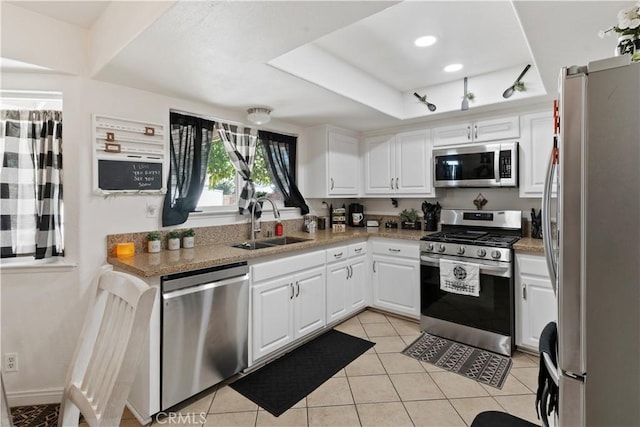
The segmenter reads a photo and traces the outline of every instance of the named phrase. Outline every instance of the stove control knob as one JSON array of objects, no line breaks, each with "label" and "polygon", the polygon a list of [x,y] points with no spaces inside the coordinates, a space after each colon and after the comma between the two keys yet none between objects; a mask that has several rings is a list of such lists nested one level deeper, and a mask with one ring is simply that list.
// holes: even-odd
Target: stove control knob
[{"label": "stove control knob", "polygon": [[438,251],[442,253],[445,252],[445,246],[443,244],[439,244],[438,249]]},{"label": "stove control knob", "polygon": [[457,250],[457,252],[460,256],[461,255],[465,253],[465,247],[463,246],[459,246]]},{"label": "stove control knob", "polygon": [[477,254],[480,257],[485,257],[486,255],[486,250],[482,248],[480,249],[478,249]]},{"label": "stove control knob", "polygon": [[491,254],[492,258],[496,259],[500,259],[501,257],[501,252],[497,250],[493,250]]},{"label": "stove control knob", "polygon": [[433,243],[429,243],[427,246],[427,251],[432,252],[433,252],[434,248],[434,244]]}]

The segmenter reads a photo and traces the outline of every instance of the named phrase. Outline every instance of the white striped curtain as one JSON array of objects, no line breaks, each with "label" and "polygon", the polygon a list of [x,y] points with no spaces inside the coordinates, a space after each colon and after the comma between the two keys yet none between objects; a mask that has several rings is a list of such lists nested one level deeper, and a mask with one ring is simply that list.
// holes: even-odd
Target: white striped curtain
[{"label": "white striped curtain", "polygon": [[0,197],[2,201],[0,216],[0,249],[2,258],[31,255],[38,259],[64,255],[63,229],[62,142],[62,111],[36,111],[2,110],[0,114],[0,157],[2,161],[0,168]]},{"label": "white striped curtain", "polygon": [[[227,124],[219,123],[217,129],[230,160],[236,170],[243,180],[242,189],[238,201],[238,210],[241,215],[249,214],[255,198],[255,185],[251,177],[251,173],[254,165],[257,142],[257,130],[249,128],[240,128],[236,126]],[[259,218],[261,214],[261,205],[258,203],[255,209],[255,216]]]}]

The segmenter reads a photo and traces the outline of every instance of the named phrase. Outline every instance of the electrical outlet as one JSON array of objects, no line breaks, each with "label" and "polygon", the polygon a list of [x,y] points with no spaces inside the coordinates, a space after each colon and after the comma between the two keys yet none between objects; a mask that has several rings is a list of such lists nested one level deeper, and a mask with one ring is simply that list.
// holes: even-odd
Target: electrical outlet
[{"label": "electrical outlet", "polygon": [[155,204],[151,203],[147,203],[146,208],[146,214],[147,218],[157,218],[158,216],[158,206]]},{"label": "electrical outlet", "polygon": [[5,353],[4,358],[4,365],[3,370],[7,372],[11,372],[18,371],[18,357],[17,353]]}]

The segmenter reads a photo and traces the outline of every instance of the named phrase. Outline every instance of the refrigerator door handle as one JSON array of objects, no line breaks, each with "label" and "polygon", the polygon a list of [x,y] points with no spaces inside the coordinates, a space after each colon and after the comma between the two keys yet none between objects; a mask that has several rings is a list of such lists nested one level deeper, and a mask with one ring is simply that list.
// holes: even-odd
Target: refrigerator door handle
[{"label": "refrigerator door handle", "polygon": [[553,177],[557,166],[556,163],[556,149],[554,144],[547,170],[541,208],[543,240],[547,266],[549,273],[554,293],[557,296],[556,282],[557,278],[557,260],[555,259],[552,242],[551,223],[550,209],[551,205],[551,199],[553,183]]}]

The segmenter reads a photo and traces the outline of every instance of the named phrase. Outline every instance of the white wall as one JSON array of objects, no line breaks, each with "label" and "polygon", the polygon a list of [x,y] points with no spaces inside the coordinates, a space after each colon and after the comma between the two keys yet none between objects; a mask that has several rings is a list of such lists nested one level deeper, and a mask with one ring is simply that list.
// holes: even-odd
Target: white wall
[{"label": "white wall", "polygon": [[[106,260],[106,234],[147,231],[161,228],[159,218],[146,218],[146,203],[162,204],[163,196],[144,196],[136,195],[103,197],[92,194],[91,117],[92,113],[159,123],[169,124],[169,109],[175,109],[242,123],[245,119],[236,113],[208,106],[79,77],[48,74],[4,74],[2,80],[2,89],[59,91],[63,93],[64,159],[64,184],[66,261],[77,266],[64,268],[2,269],[0,294],[1,304],[1,353],[16,352],[19,357],[19,371],[2,373],[12,407],[19,404],[54,402],[60,397],[66,371],[84,316],[89,295],[89,286],[94,273]],[[245,218],[234,216],[225,219],[201,218],[187,221],[186,226],[204,226],[233,222],[246,222]],[[299,133],[299,129],[282,124],[272,123],[270,128],[289,133]]]}]

